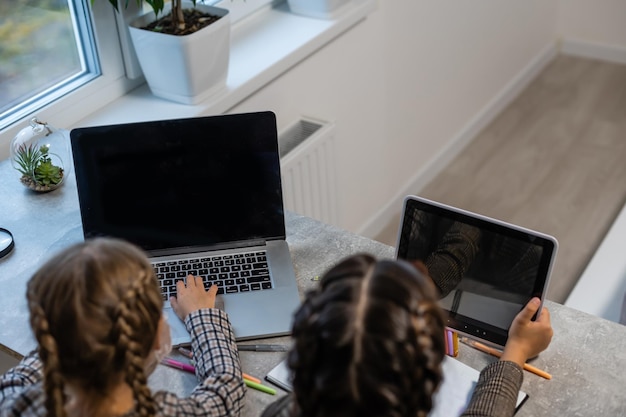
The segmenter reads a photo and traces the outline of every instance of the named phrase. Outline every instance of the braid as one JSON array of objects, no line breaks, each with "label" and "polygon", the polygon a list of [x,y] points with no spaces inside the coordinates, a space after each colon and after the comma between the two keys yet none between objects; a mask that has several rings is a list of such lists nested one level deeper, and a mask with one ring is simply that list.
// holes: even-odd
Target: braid
[{"label": "braid", "polygon": [[413,388],[418,395],[411,396],[415,401],[414,405],[418,417],[426,417],[432,408],[434,395],[442,380],[441,362],[443,361],[445,349],[444,330],[444,323],[439,309],[435,302],[426,301],[419,306],[412,320],[413,326],[412,338],[416,341],[417,346],[415,359],[417,363],[415,364],[416,376],[420,383]]},{"label": "braid", "polygon": [[45,404],[49,417],[65,417],[65,398],[63,390],[64,386],[64,381],[60,369],[57,345],[55,340],[49,331],[49,326],[42,307],[31,302],[31,325],[39,344],[39,355],[43,363],[44,385],[45,394],[46,394]]},{"label": "braid", "polygon": [[393,417],[426,416],[432,407],[432,398],[441,381],[441,364],[444,354],[444,323],[441,311],[437,306],[434,286],[410,265],[400,261],[378,261],[368,255],[358,255],[346,259],[328,272],[321,281],[319,290],[309,292],[294,319],[293,332],[295,344],[288,358],[288,364],[294,374],[293,387],[301,417],[318,417],[375,415]]},{"label": "braid", "polygon": [[154,416],[157,407],[148,387],[144,367],[154,344],[162,311],[162,300],[151,265],[141,250],[123,241],[107,238],[97,238],[70,247],[51,259],[37,271],[28,283],[28,298],[32,328],[39,343],[39,349],[44,368],[44,381],[47,411],[51,417],[64,417],[71,412],[65,410],[66,401],[65,390],[71,390],[78,415],[99,415],[107,413],[111,405],[108,400],[123,380],[132,388],[136,412],[141,416]]},{"label": "braid", "polygon": [[144,417],[153,416],[156,411],[156,406],[150,390],[147,385],[147,378],[144,371],[144,349],[134,329],[138,329],[142,322],[135,312],[135,308],[141,308],[137,295],[140,290],[146,285],[146,278],[152,279],[148,275],[143,274],[140,279],[136,280],[128,289],[120,305],[118,318],[115,323],[115,333],[119,334],[116,351],[124,354],[124,361],[126,365],[126,382],[131,386],[136,403],[136,410],[140,416]]},{"label": "braid", "polygon": [[[319,290],[310,291],[295,316],[295,323],[293,329],[294,348],[289,352],[287,360],[288,366],[297,376],[293,382],[296,387],[294,390],[298,392],[309,392],[311,395],[302,395],[297,397],[300,408],[304,410],[315,410],[316,404],[320,404],[320,391],[312,388],[315,386],[314,377],[316,368],[316,358],[321,355],[318,335],[316,325],[319,313],[319,303],[315,303],[316,297],[319,293]],[[315,415],[314,412],[309,415]]]}]

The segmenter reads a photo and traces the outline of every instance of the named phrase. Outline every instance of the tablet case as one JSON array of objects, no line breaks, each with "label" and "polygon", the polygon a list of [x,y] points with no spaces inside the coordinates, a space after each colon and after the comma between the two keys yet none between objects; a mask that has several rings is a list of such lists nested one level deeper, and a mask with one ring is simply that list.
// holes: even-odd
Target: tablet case
[{"label": "tablet case", "polygon": [[539,297],[543,303],[556,253],[558,244],[554,237],[492,218],[415,196],[407,196],[404,201],[396,253],[397,258],[407,260],[432,278],[441,295],[440,305],[447,313],[447,326],[460,333],[497,347],[503,347],[508,337],[508,331],[513,319],[532,297]]}]

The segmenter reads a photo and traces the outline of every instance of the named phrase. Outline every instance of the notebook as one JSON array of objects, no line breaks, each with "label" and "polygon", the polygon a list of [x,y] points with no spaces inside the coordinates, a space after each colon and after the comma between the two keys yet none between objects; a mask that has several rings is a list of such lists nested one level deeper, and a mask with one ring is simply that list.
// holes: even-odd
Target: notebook
[{"label": "notebook", "polygon": [[[271,112],[250,113],[77,128],[70,133],[84,237],[111,236],[132,242],[145,250],[161,278],[171,278],[170,284],[192,272],[220,286],[218,301],[229,316],[237,339],[241,340],[289,334],[292,316],[300,302],[294,270],[286,238],[275,115]],[[166,289],[162,290],[165,302],[164,312],[172,330],[173,345],[190,344],[189,334],[170,306]],[[241,275],[249,266],[266,266],[268,271]]]},{"label": "notebook", "polygon": [[[429,414],[429,417],[449,417],[460,416],[467,407],[478,380],[480,373],[473,368],[453,358],[445,356],[442,366],[444,378],[435,396],[433,408]],[[266,380],[278,386],[284,390],[290,392],[292,391],[292,385],[290,372],[284,359],[266,375]],[[525,392],[519,391],[516,406],[517,410],[529,396]]]},{"label": "notebook", "polygon": [[441,290],[442,298],[439,303],[447,313],[447,326],[460,333],[500,348],[505,345],[512,320],[532,297],[539,297],[543,303],[557,249],[557,242],[554,237],[512,224],[415,196],[406,196],[404,203],[396,250],[397,258],[407,260],[415,264],[429,275]]}]

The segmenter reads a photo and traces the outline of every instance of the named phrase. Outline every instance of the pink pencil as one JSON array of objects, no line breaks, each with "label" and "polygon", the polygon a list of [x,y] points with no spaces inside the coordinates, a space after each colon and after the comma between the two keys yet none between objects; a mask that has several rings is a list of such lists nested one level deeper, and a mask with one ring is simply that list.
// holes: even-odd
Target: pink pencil
[{"label": "pink pencil", "polygon": [[195,375],[195,368],[191,365],[187,364],[174,360],[170,358],[164,358],[161,362],[162,364],[179,369],[180,369],[187,372],[194,373]]}]

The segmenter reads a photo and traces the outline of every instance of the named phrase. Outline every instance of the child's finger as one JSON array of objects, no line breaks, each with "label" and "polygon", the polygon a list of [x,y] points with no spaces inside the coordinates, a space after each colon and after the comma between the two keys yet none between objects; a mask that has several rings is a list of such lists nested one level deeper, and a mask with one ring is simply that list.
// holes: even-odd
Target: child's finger
[{"label": "child's finger", "polygon": [[531,299],[518,315],[517,317],[522,323],[526,322],[530,322],[533,316],[537,311],[539,307],[540,303],[539,298],[535,297]]},{"label": "child's finger", "polygon": [[196,285],[195,277],[193,275],[189,274],[188,273],[187,280],[187,287],[195,287]]},{"label": "child's finger", "polygon": [[542,323],[546,323],[550,324],[550,313],[548,309],[544,307],[541,312],[537,320],[537,322]]},{"label": "child's finger", "polygon": [[210,286],[207,292],[212,296],[215,297],[217,293],[218,289],[218,286],[214,284]]},{"label": "child's finger", "polygon": [[194,281],[195,281],[196,288],[197,287],[204,289],[204,287],[203,278],[200,276],[196,276]]}]

